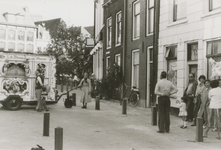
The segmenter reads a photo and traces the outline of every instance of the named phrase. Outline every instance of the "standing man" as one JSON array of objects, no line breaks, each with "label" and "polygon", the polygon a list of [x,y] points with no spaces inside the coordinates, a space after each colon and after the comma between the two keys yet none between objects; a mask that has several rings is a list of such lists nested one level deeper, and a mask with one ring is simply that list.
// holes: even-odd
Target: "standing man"
[{"label": "standing man", "polygon": [[187,87],[184,92],[184,96],[187,97],[187,117],[186,121],[187,121],[191,122],[193,119],[193,113],[194,103],[193,103],[196,92],[196,91],[198,84],[197,80],[195,80],[195,76],[194,73],[190,73],[189,76],[189,82]]},{"label": "standing man", "polygon": [[155,93],[158,97],[158,110],[159,114],[158,123],[159,131],[156,132],[160,133],[164,133],[166,131],[168,134],[170,130],[170,95],[177,93],[178,90],[177,89],[173,84],[173,83],[167,80],[167,74],[164,70],[162,73],[161,71],[161,80],[157,82],[155,89]]}]

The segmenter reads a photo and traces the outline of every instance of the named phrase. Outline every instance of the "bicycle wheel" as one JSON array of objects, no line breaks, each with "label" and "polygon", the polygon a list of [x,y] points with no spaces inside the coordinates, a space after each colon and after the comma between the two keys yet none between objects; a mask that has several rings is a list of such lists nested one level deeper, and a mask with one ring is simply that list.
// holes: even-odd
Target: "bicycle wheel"
[{"label": "bicycle wheel", "polygon": [[138,104],[139,96],[135,91],[134,94],[133,92],[130,98],[130,105],[134,107]]}]

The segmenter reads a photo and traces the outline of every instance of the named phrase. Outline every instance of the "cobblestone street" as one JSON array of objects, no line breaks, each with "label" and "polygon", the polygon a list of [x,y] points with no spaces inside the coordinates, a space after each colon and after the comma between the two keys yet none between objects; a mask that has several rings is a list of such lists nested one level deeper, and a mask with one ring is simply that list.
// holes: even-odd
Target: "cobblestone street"
[{"label": "cobblestone street", "polygon": [[59,126],[63,128],[63,134],[64,140],[63,144],[64,150],[129,150],[168,149],[206,149],[220,149],[221,145],[221,141],[216,139],[215,140],[216,134],[212,132],[209,133],[209,137],[202,143],[194,142],[195,138],[195,127],[190,127],[190,123],[188,124],[188,128],[184,130],[179,128],[181,120],[177,117],[171,116],[171,132],[168,134],[160,134],[156,133],[157,127],[151,125],[151,112],[149,108],[139,108],[137,107],[133,108],[128,106],[127,115],[121,115],[121,107],[118,103],[101,100],[101,110],[99,111],[95,110],[95,102],[88,104],[88,109],[81,109],[81,105],[79,102],[79,91],[76,91],[77,95],[77,106],[70,109],[65,108],[63,104],[63,100],[61,99],[58,104],[53,105],[49,105],[50,111],[50,137],[43,137],[43,112],[40,113],[35,111],[33,106],[23,106],[21,110],[17,111],[9,111],[2,108],[0,110],[1,123],[0,134],[1,132],[0,147],[1,150],[29,150],[37,144],[41,145],[47,150],[54,150],[54,129]]}]

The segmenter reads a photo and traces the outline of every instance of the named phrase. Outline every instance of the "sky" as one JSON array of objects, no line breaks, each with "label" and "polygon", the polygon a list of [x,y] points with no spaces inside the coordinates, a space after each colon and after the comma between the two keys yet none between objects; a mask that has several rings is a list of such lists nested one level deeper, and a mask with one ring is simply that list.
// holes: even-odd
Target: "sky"
[{"label": "sky", "polygon": [[76,26],[93,26],[94,24],[94,0],[0,0],[0,3],[10,4],[15,5],[24,6],[22,7],[28,6],[29,10],[29,12],[35,14],[39,14],[43,16],[43,20],[58,18],[62,18],[66,23],[69,26],[73,25]]}]

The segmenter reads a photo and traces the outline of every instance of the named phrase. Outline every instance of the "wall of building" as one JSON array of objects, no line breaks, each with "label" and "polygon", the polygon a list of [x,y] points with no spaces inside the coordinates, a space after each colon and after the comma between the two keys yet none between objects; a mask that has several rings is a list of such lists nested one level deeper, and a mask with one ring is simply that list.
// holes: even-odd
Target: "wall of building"
[{"label": "wall of building", "polygon": [[147,5],[147,1],[145,0],[140,0],[141,13],[140,14],[140,38],[136,40],[133,40],[133,3],[137,1],[135,0],[128,0],[127,3],[127,19],[126,26],[127,24],[126,33],[126,43],[125,68],[125,80],[126,84],[131,85],[132,83],[132,54],[133,50],[139,50],[140,53],[139,58],[139,82],[140,102],[140,106],[145,107],[149,107],[150,105],[150,100],[148,94],[149,94],[149,90],[148,85],[149,83],[148,78],[149,80],[148,73],[148,69],[149,69],[147,64],[148,60],[148,47],[152,47],[153,45],[153,34],[151,34],[147,35],[146,33],[147,27],[146,29],[147,12],[146,14]]},{"label": "wall of building", "polygon": [[[124,7],[123,0],[119,0],[115,1],[109,5],[104,7],[104,26],[105,24],[103,31],[103,45],[104,49],[103,53],[104,57],[104,70],[103,74],[105,77],[106,73],[106,58],[109,57],[110,57],[110,68],[115,62],[115,55],[117,54],[121,54],[121,63],[119,64],[122,64],[122,58],[123,42],[123,24],[124,16],[123,18],[124,12]],[[121,11],[122,15],[121,21],[122,19],[121,30],[121,44],[118,46],[116,46],[116,14]],[[107,48],[107,19],[109,18],[112,17],[112,30],[111,43],[111,47],[109,48]]]},{"label": "wall of building", "polygon": [[[208,41],[221,38],[221,22],[219,18],[221,17],[221,10],[220,8],[216,10],[209,12],[209,1],[205,0],[196,0],[186,1],[186,18],[173,22],[173,1],[171,0],[169,1],[161,1],[160,14],[160,24],[159,43],[158,66],[158,77],[162,71],[168,71],[167,61],[165,57],[166,53],[166,47],[173,45],[177,45],[177,83],[178,93],[174,95],[174,98],[171,98],[171,102],[172,107],[176,107],[175,100],[180,98],[183,94],[183,92],[188,83],[189,65],[192,64],[198,64],[198,76],[203,74],[203,75],[207,76],[207,60],[206,56],[207,52],[207,43]],[[187,59],[187,46],[191,43],[198,43],[198,61],[189,62]]]}]

